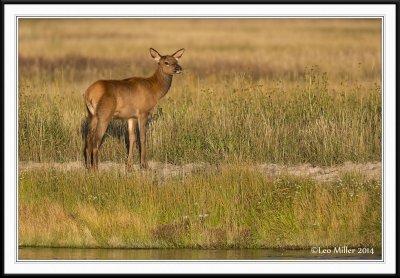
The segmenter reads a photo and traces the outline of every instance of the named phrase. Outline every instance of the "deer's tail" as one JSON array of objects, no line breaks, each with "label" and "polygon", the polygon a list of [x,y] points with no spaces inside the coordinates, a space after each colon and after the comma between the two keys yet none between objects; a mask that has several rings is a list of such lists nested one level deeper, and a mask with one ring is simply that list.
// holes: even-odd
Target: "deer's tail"
[{"label": "deer's tail", "polygon": [[88,112],[89,116],[93,116],[95,114],[95,110],[92,104],[89,100],[85,100],[86,107]]}]

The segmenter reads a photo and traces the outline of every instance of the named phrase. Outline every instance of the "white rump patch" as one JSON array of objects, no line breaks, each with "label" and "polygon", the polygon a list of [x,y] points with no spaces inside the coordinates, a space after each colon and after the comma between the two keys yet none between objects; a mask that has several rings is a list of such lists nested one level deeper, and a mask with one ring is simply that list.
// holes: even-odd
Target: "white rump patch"
[{"label": "white rump patch", "polygon": [[89,102],[86,102],[87,107],[91,114],[94,115],[94,111],[95,113],[93,105]]}]

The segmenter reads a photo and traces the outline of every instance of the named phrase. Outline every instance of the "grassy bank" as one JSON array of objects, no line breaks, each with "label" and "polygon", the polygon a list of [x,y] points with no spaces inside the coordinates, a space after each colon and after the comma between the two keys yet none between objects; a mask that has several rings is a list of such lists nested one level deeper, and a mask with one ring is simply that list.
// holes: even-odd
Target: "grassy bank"
[{"label": "grassy bank", "polygon": [[381,184],[379,180],[367,180],[358,174],[345,174],[338,182],[322,183],[309,179],[284,176],[268,178],[247,166],[222,166],[217,170],[159,181],[151,172],[135,172],[126,174],[109,172],[104,172],[97,175],[88,175],[81,171],[71,171],[41,170],[22,172],[19,176],[19,246],[110,247],[165,248],[303,248],[310,246],[364,246],[381,247]]}]

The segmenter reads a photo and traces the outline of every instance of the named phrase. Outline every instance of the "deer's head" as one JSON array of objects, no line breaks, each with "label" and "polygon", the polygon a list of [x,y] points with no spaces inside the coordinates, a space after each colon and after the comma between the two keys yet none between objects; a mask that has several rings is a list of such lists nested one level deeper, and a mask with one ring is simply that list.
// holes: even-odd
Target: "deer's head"
[{"label": "deer's head", "polygon": [[164,56],[159,54],[155,49],[151,48],[150,49],[150,53],[153,59],[158,62],[159,66],[164,73],[170,75],[176,74],[180,74],[183,70],[181,66],[178,64],[178,60],[180,59],[184,52],[183,48],[175,52],[174,54],[170,55],[166,55]]}]

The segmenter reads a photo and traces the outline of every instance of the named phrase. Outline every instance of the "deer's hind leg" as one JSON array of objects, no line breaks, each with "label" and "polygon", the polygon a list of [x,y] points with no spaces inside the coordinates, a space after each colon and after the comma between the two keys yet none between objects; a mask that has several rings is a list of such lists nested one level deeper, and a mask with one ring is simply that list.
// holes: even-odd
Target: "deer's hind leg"
[{"label": "deer's hind leg", "polygon": [[86,164],[86,168],[89,169],[94,166],[93,165],[93,139],[96,132],[98,120],[96,116],[90,114],[89,116],[88,131],[86,138],[85,146]]},{"label": "deer's hind leg", "polygon": [[99,118],[98,122],[96,132],[94,135],[93,140],[93,145],[92,143],[93,149],[93,168],[96,170],[98,170],[98,155],[101,141],[105,133],[107,128],[110,121],[110,119],[106,120],[100,120]]},{"label": "deer's hind leg", "polygon": [[[98,171],[98,155],[101,142],[103,137],[112,118],[114,111],[113,107],[112,107],[106,105],[99,107],[99,108],[96,114],[97,120],[97,124],[96,131],[94,134],[92,143],[93,149],[93,168]],[[111,102],[105,103],[108,104],[114,104]]]}]

